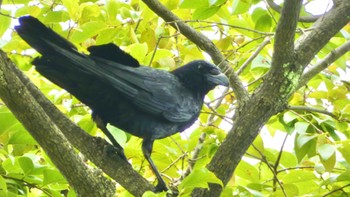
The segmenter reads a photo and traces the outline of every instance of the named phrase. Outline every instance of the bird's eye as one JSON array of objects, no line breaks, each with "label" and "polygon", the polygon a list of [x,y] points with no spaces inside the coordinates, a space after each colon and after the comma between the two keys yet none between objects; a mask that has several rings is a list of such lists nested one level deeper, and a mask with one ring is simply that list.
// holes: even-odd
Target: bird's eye
[{"label": "bird's eye", "polygon": [[209,71],[210,74],[215,75],[219,75],[221,73],[219,69],[215,68],[211,69]]}]

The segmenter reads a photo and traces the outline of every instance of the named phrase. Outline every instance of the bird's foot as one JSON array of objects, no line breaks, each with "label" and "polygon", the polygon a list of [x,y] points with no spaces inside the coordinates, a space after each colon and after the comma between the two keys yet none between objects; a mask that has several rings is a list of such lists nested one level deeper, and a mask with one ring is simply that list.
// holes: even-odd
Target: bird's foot
[{"label": "bird's foot", "polygon": [[123,149],[119,149],[116,147],[112,145],[108,144],[108,145],[105,149],[107,153],[108,154],[110,155],[114,153],[117,153],[119,157],[125,161],[125,162],[129,163],[124,153],[124,150]]},{"label": "bird's foot", "polygon": [[156,193],[166,191],[168,191],[168,189],[165,183],[164,182],[162,183],[158,183],[155,188],[154,191]]}]

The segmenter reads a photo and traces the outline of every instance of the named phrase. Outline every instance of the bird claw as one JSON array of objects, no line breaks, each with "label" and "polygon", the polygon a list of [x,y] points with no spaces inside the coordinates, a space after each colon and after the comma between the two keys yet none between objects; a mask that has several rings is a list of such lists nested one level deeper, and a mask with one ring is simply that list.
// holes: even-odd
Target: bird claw
[{"label": "bird claw", "polygon": [[168,191],[168,189],[166,185],[161,183],[159,183],[155,186],[155,190],[154,188],[153,192],[158,193],[159,192]]},{"label": "bird claw", "polygon": [[129,163],[124,153],[124,150],[121,150],[116,147],[112,145],[108,144],[108,147],[107,145],[106,150],[107,154],[110,154],[117,153],[119,157],[125,161],[125,162]]}]

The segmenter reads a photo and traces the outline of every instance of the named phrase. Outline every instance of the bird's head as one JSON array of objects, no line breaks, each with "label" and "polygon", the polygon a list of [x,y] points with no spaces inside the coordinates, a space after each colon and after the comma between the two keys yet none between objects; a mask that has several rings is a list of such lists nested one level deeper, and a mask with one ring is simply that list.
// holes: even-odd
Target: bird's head
[{"label": "bird's head", "polygon": [[221,70],[215,65],[205,61],[201,60],[195,60],[173,71],[172,73],[179,77],[182,82],[188,87],[195,90],[201,90],[201,92],[205,94],[212,89],[218,85],[229,87],[229,80]]}]

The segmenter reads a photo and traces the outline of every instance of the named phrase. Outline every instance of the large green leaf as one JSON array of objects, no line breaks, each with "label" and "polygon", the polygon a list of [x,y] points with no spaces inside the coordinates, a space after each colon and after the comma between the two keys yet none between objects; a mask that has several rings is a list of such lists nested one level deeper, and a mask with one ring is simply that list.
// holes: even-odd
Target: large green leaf
[{"label": "large green leaf", "polygon": [[209,187],[208,183],[213,183],[218,184],[222,186],[223,185],[221,180],[217,178],[214,174],[205,168],[200,168],[202,169],[195,169],[195,170],[191,172],[191,174],[184,179],[179,186],[179,191],[181,195],[185,195],[190,193],[188,192],[192,190],[191,189],[199,187],[200,188],[207,188]]},{"label": "large green leaf", "polygon": [[87,39],[92,37],[96,35],[100,32],[105,28],[107,27],[105,23],[101,21],[90,21],[92,22],[88,22],[78,27],[73,33],[71,37],[71,41],[75,43],[80,43],[86,40]]}]

